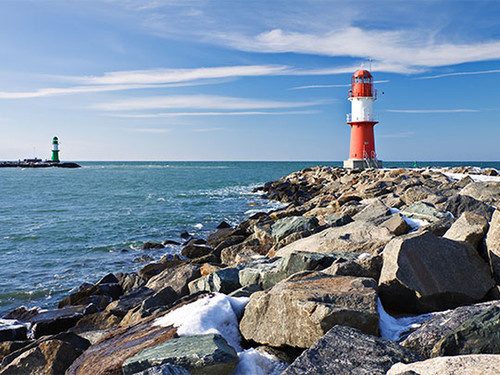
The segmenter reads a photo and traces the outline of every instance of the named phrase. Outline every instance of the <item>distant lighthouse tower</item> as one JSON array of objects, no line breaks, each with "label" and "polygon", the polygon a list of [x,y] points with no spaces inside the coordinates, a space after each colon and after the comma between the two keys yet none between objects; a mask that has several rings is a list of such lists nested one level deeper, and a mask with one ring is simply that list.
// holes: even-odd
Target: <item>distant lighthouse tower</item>
[{"label": "distant lighthouse tower", "polygon": [[373,78],[369,71],[365,70],[358,70],[353,75],[351,79],[351,87],[348,100],[351,101],[351,114],[347,114],[347,122],[351,127],[350,148],[349,159],[344,161],[344,168],[354,169],[355,168],[382,168],[382,161],[377,159],[375,149],[373,126],[379,122],[375,120],[373,113],[373,103],[376,99],[376,90],[373,89]]},{"label": "distant lighthouse tower", "polygon": [[59,146],[58,137],[54,136],[52,142],[52,156],[51,161],[57,163],[61,162],[60,161],[59,156]]}]

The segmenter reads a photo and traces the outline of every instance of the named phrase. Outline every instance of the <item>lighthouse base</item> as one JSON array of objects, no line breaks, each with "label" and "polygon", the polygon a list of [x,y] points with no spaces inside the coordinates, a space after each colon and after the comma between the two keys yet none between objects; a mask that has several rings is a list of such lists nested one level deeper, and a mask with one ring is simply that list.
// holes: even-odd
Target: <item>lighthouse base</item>
[{"label": "lighthouse base", "polygon": [[359,169],[378,168],[382,168],[382,161],[377,159],[348,159],[343,162],[343,167],[347,169]]}]

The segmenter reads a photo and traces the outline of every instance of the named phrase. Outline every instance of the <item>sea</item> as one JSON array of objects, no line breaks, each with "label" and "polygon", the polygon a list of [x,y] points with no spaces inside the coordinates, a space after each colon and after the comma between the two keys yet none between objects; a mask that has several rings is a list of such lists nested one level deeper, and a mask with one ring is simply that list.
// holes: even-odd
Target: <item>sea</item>
[{"label": "sea", "polygon": [[[182,241],[180,234],[185,231],[195,237],[206,238],[223,220],[234,226],[258,211],[268,211],[282,207],[281,203],[266,200],[252,190],[268,181],[276,180],[302,168],[318,166],[342,166],[341,162],[316,162],[78,162],[83,168],[75,169],[45,168],[41,169],[0,168],[0,317],[20,305],[47,309],[56,308],[58,302],[85,282],[94,283],[108,273],[133,272],[145,266],[144,259],[157,260],[166,254],[180,253],[181,246],[171,245],[159,250],[140,250],[145,242]],[[500,162],[418,162],[419,167],[469,166],[500,168]],[[385,162],[384,167],[413,167],[415,162]]]}]

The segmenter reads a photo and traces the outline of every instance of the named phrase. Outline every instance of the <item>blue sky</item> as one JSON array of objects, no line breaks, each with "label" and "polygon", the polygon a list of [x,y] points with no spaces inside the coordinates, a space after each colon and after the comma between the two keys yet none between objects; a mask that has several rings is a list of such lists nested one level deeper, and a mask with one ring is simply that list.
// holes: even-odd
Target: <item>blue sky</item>
[{"label": "blue sky", "polygon": [[386,160],[500,160],[500,1],[355,1],[235,0],[199,1],[153,0],[51,1],[1,0],[0,8],[0,160],[12,160],[32,156],[49,157],[51,138],[56,134],[61,140],[61,157],[65,160],[342,160],[348,158],[349,126],[345,124],[345,116],[350,110],[347,94],[351,74],[362,66],[371,69],[380,93],[374,107],[380,123],[375,127],[376,147],[379,158]]}]

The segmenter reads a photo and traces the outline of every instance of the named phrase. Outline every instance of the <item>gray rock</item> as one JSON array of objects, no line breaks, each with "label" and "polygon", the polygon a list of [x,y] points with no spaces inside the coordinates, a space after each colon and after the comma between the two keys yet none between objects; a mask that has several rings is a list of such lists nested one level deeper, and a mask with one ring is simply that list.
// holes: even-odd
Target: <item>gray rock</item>
[{"label": "gray rock", "polygon": [[489,182],[477,181],[469,184],[460,191],[460,195],[466,195],[474,198],[487,204],[500,208],[500,182]]},{"label": "gray rock", "polygon": [[330,253],[334,252],[339,253],[365,253],[374,254],[381,250],[394,236],[388,229],[373,224],[373,223],[357,220],[351,223],[338,227],[329,228],[305,238],[292,243],[280,249],[276,252],[276,256],[281,256],[298,251],[302,251],[326,253]]},{"label": "gray rock", "polygon": [[209,246],[192,244],[186,246],[181,250],[181,254],[185,257],[192,259],[198,258],[209,254],[214,250],[213,248]]},{"label": "gray rock", "polygon": [[114,275],[116,276],[118,280],[118,284],[122,287],[124,293],[128,292],[129,290],[138,288],[145,285],[147,281],[147,280],[141,277],[136,273],[118,273]]},{"label": "gray rock", "polygon": [[434,222],[447,216],[445,212],[441,212],[434,207],[431,203],[423,202],[418,202],[410,205],[405,210],[400,213],[403,215],[412,218],[424,220],[431,222]]},{"label": "gray rock", "polygon": [[8,341],[12,341],[27,340],[27,331],[28,331],[26,326],[17,321],[11,320],[13,321],[9,321],[9,324],[6,324],[5,321],[0,321],[0,342]]},{"label": "gray rock", "polygon": [[292,234],[297,232],[308,231],[312,230],[318,226],[318,222],[316,218],[310,218],[298,216],[294,216],[290,217],[286,217],[278,220],[272,226],[272,234],[276,241],[277,242]]},{"label": "gray rock", "polygon": [[282,280],[298,272],[309,270],[321,270],[329,266],[335,261],[342,257],[345,254],[334,254],[314,253],[302,251],[298,251],[286,255],[282,258],[273,258],[271,259],[265,258],[246,264],[239,272],[240,284],[243,286],[254,284],[260,285],[264,290],[272,287]]},{"label": "gray rock", "polygon": [[189,291],[187,283],[201,276],[200,271],[200,265],[191,263],[180,263],[182,264],[167,268],[159,274],[153,277],[147,282],[146,287],[153,290],[158,291],[166,287],[170,287],[181,297],[187,295]]},{"label": "gray rock", "polygon": [[127,359],[123,364],[122,368],[124,375],[133,374],[151,367],[167,364],[177,365],[186,369],[192,374],[221,375],[228,374],[233,371],[238,362],[238,357],[235,350],[227,344],[226,340],[222,336],[215,334],[188,336],[173,339],[165,342],[161,344],[150,347]]},{"label": "gray rock", "polygon": [[423,186],[412,186],[405,190],[402,196],[403,201],[408,205],[412,205],[413,204],[430,198],[436,195],[435,191],[427,187]]},{"label": "gray rock", "polygon": [[381,271],[383,259],[381,255],[375,255],[373,256],[358,256],[353,259],[348,259],[344,261],[336,261],[329,267],[323,270],[323,272],[331,275],[365,277],[373,278],[375,280],[379,279]]},{"label": "gray rock", "polygon": [[500,301],[494,301],[490,302],[466,306],[458,307],[458,308],[441,312],[433,313],[433,317],[425,322],[416,330],[409,335],[400,344],[420,354],[426,358],[430,358],[433,349],[440,339],[449,335],[474,315],[479,314],[494,306],[500,307]]},{"label": "gray rock", "polygon": [[241,287],[239,280],[239,268],[225,268],[189,282],[188,286],[191,294],[201,291],[214,292],[218,292],[228,294]]},{"label": "gray rock", "polygon": [[29,320],[32,326],[31,333],[35,339],[47,335],[53,335],[67,330],[72,327],[86,314],[91,312],[84,306],[66,306],[64,308],[42,312]]},{"label": "gray rock", "polygon": [[487,204],[468,195],[464,195],[456,194],[448,199],[441,205],[441,209],[445,210],[453,214],[454,217],[458,217],[464,212],[473,212],[484,217],[489,221],[490,221],[492,215],[495,208]]},{"label": "gray rock", "polygon": [[234,297],[249,297],[254,293],[262,290],[262,287],[258,284],[251,284],[246,286],[245,286],[238,289],[230,293],[229,296]]},{"label": "gray rock", "polygon": [[379,283],[379,293],[384,306],[397,311],[415,313],[420,313],[445,309],[480,301],[494,285],[487,265],[469,244],[437,237],[428,232],[412,234],[396,238],[387,245],[383,252],[383,265]]},{"label": "gray rock", "polygon": [[155,294],[155,291],[151,289],[144,287],[140,287],[142,288],[133,289],[123,295],[119,300],[115,301],[107,306],[106,311],[111,313],[116,316],[122,318],[128,313],[128,311],[142,304],[143,301]]},{"label": "gray rock", "polygon": [[331,329],[311,347],[303,352],[283,373],[283,375],[321,374],[350,375],[354,374],[359,375],[384,375],[393,364],[400,362],[408,363],[423,359],[417,354],[402,347],[392,341],[364,334],[355,329],[342,326],[336,326]]},{"label": "gray rock", "polygon": [[446,238],[457,241],[463,241],[469,243],[473,248],[477,249],[487,232],[489,227],[489,223],[484,217],[471,212],[464,212],[453,224],[443,237]]},{"label": "gray rock", "polygon": [[490,264],[494,277],[496,281],[497,285],[500,285],[500,210],[495,210],[490,223],[490,227],[487,233],[486,238],[485,244]]},{"label": "gray rock", "polygon": [[368,221],[373,223],[378,224],[386,220],[391,213],[389,209],[380,199],[376,199],[355,215],[353,217],[354,220]]},{"label": "gray rock", "polygon": [[33,342],[30,340],[24,340],[22,341],[8,341],[0,342],[0,364],[4,357],[5,357],[18,350]]},{"label": "gray rock", "polygon": [[316,271],[306,271],[294,275],[283,281],[267,291],[257,292],[251,295],[240,324],[240,330],[245,339],[254,341],[261,344],[277,347],[286,345],[303,348],[311,346],[333,326],[339,324],[352,326],[370,334],[378,334],[378,314],[376,310],[377,301],[376,284],[373,279],[344,276],[332,276]]},{"label": "gray rock", "polygon": [[474,315],[449,334],[441,339],[434,347],[431,355],[432,357],[441,356],[448,356],[470,354],[500,354],[500,306],[492,306],[484,312]]},{"label": "gray rock", "polygon": [[392,366],[386,375],[437,375],[496,375],[500,373],[500,355],[491,355],[483,354],[481,355],[468,355],[448,357],[440,357],[429,359],[424,361],[407,364],[398,363]]},{"label": "gray rock", "polygon": [[388,229],[397,236],[401,235],[406,234],[411,230],[411,228],[403,218],[401,214],[397,213],[392,216],[381,224],[382,227],[386,227]]},{"label": "gray rock", "polygon": [[327,225],[331,227],[337,227],[345,225],[353,221],[353,219],[348,215],[330,215],[332,216],[328,216],[324,217],[324,221],[325,225]]}]

